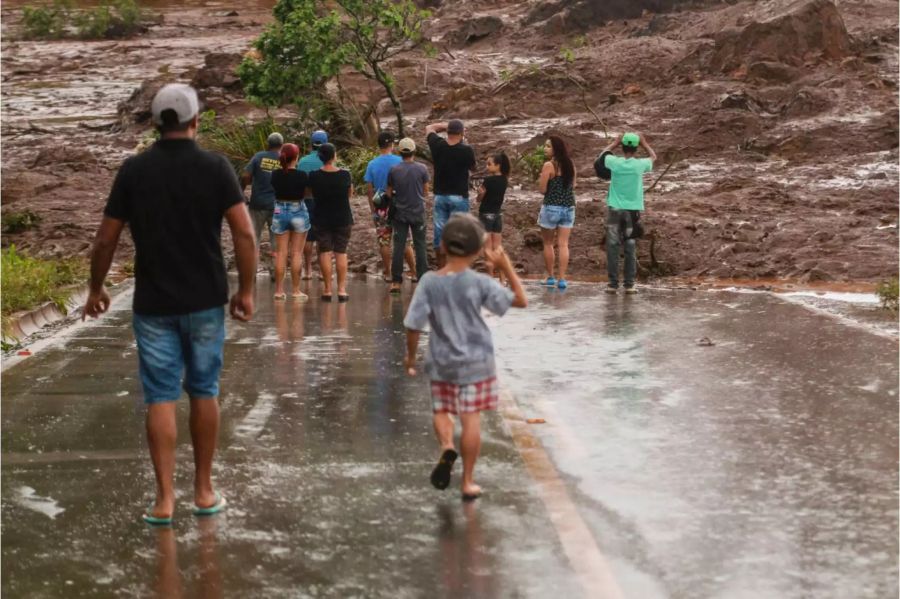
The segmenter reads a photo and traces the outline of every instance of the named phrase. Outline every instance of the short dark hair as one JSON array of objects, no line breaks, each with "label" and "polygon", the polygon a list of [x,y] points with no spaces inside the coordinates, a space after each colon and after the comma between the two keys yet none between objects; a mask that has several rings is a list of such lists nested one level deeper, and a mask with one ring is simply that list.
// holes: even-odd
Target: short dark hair
[{"label": "short dark hair", "polygon": [[163,134],[175,132],[181,132],[185,131],[191,126],[193,119],[190,120],[185,123],[180,123],[177,112],[172,109],[166,109],[161,112],[160,117],[162,121],[162,124],[157,126],[159,133]]},{"label": "short dark hair", "polygon": [[328,163],[329,161],[333,160],[336,154],[336,149],[334,145],[330,143],[325,143],[320,145],[317,151],[318,158],[324,163]]},{"label": "short dark hair", "polygon": [[390,147],[395,141],[395,135],[390,131],[385,130],[381,132],[378,136],[377,142],[380,149],[384,149]]},{"label": "short dark hair", "polygon": [[622,145],[622,149],[625,154],[635,154],[639,147],[627,145],[623,143]]}]

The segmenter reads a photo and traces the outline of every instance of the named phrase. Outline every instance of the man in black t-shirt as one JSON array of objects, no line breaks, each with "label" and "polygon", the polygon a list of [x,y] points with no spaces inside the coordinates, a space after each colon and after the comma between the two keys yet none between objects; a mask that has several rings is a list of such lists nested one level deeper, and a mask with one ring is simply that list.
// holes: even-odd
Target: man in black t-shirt
[{"label": "man in black t-shirt", "polygon": [[135,289],[133,301],[133,325],[138,348],[139,370],[147,412],[146,423],[149,448],[157,479],[156,503],[142,515],[147,524],[170,525],[175,501],[173,482],[176,441],[176,402],[184,388],[190,398],[192,439],[195,459],[194,515],[210,515],[222,510],[226,502],[212,487],[211,474],[219,424],[218,385],[223,359],[224,329],[224,305],[229,302],[227,276],[221,245],[222,219],[227,220],[233,237],[240,287],[230,300],[231,317],[247,321],[253,314],[253,288],[257,259],[252,225],[235,172],[224,157],[200,149],[194,140],[198,126],[199,103],[194,89],[181,83],[164,86],[152,100],[151,111],[161,137],[149,150],[125,160],[115,179],[92,251],[90,291],[82,315],[96,317],[108,310],[111,299],[103,287],[123,227],[128,223],[135,245]]},{"label": "man in black t-shirt", "polygon": [[[434,166],[434,189],[435,199],[433,212],[434,244],[439,268],[443,266],[444,258],[441,248],[441,235],[444,225],[454,212],[469,212],[469,172],[475,168],[476,163],[473,148],[464,142],[464,125],[461,120],[455,119],[448,122],[435,123],[426,127],[427,142],[430,149]],[[446,141],[438,134],[443,132],[447,133]]]}]

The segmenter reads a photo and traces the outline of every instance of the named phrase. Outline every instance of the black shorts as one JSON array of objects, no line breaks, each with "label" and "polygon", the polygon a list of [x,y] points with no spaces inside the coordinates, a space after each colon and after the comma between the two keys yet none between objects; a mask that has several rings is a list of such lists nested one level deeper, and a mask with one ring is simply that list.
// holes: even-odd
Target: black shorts
[{"label": "black shorts", "polygon": [[314,225],[313,229],[316,233],[319,252],[330,252],[346,254],[352,230],[352,226],[341,227],[326,229],[320,228]]},{"label": "black shorts", "polygon": [[498,213],[479,213],[479,219],[483,225],[487,233],[502,233],[502,215]]}]

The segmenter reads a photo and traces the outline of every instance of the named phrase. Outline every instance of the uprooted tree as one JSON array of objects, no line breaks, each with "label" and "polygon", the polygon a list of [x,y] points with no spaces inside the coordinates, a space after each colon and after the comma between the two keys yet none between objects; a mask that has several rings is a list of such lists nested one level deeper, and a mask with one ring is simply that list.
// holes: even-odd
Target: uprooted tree
[{"label": "uprooted tree", "polygon": [[312,102],[323,97],[326,84],[348,67],[382,86],[396,114],[398,133],[404,135],[403,112],[394,79],[387,69],[388,60],[400,54],[424,45],[423,24],[430,13],[417,7],[412,0],[279,0],[273,10],[275,21],[253,43],[256,52],[245,58],[238,70],[246,92],[251,100],[265,106],[296,104],[302,108],[308,108]]}]

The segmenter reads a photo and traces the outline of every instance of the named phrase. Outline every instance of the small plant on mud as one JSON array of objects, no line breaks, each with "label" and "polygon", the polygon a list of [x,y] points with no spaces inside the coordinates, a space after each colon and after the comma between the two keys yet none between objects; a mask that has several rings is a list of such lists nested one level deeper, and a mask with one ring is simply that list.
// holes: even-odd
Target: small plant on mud
[{"label": "small plant on mud", "polygon": [[896,313],[898,310],[898,303],[900,303],[898,299],[898,277],[895,276],[888,280],[884,281],[877,286],[876,293],[881,303],[882,307]]},{"label": "small plant on mud", "polygon": [[15,245],[11,245],[9,249],[2,251],[2,271],[0,271],[0,295],[2,295],[2,314],[4,318],[16,312],[35,308],[48,301],[54,302],[60,309],[64,310],[66,301],[71,294],[65,287],[85,281],[88,270],[84,260],[74,258],[54,260],[35,259],[17,252]]},{"label": "small plant on mud", "polygon": [[350,172],[353,185],[357,193],[361,193],[365,189],[366,183],[364,177],[369,161],[370,161],[379,155],[375,149],[367,147],[351,147],[339,152],[339,160],[342,166]]},{"label": "small plant on mud", "polygon": [[44,7],[34,7],[28,6],[23,9],[23,36],[27,39],[58,39],[65,36],[71,7],[71,3],[67,0],[55,0],[52,5]]},{"label": "small plant on mud", "polygon": [[538,180],[542,168],[547,159],[544,147],[540,145],[522,154],[517,161],[517,168],[523,172],[533,181]]},{"label": "small plant on mud", "polygon": [[37,227],[42,219],[39,215],[30,210],[26,210],[18,212],[11,212],[3,215],[2,220],[2,232],[9,233],[13,234],[18,233]]},{"label": "small plant on mud", "polygon": [[575,59],[575,55],[574,50],[568,47],[562,47],[559,54],[560,57],[564,62],[569,64],[574,63]]},{"label": "small plant on mud", "polygon": [[126,37],[137,33],[143,28],[144,14],[136,0],[107,0],[92,8],[76,11],[72,11],[72,3],[68,0],[56,0],[50,7],[27,7],[23,9],[23,19],[24,37],[31,39],[58,39],[67,36],[73,27],[77,37],[85,39],[104,39]]}]

